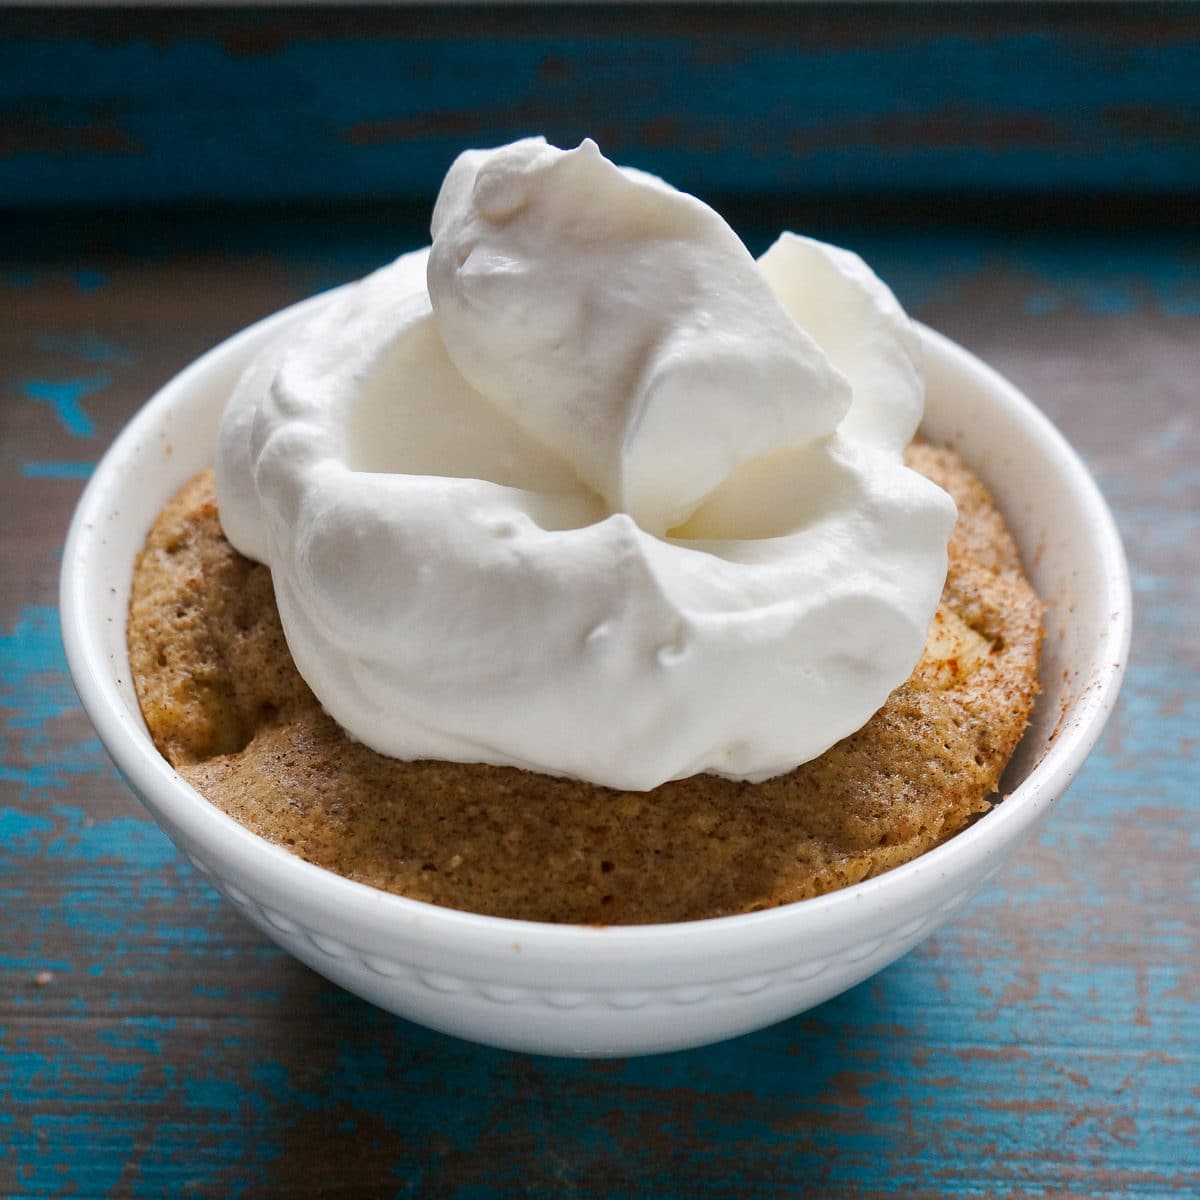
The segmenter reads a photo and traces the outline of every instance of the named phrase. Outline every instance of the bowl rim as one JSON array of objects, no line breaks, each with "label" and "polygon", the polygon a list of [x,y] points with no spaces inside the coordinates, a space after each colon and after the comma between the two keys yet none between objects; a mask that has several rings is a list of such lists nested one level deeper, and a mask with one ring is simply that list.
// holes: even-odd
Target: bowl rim
[{"label": "bowl rim", "polygon": [[1031,425],[1085,510],[1099,553],[1098,567],[1111,617],[1089,661],[1093,673],[1028,776],[977,822],[913,860],[874,877],[821,896],[758,912],[697,920],[640,925],[553,924],[467,912],[380,891],[310,863],[256,835],[209,802],[168,764],[124,705],[105,651],[88,620],[87,551],[100,537],[123,466],[177,401],[177,396],[245,341],[262,336],[330,297],[325,292],[267,316],[212,347],[162,386],[129,420],[98,463],[76,506],[64,547],[60,584],[60,623],[69,671],[81,701],[112,759],[154,817],[201,846],[219,845],[222,866],[241,879],[255,879],[278,893],[304,894],[307,909],[317,904],[337,930],[371,929],[372,935],[403,934],[429,944],[452,944],[490,956],[521,951],[523,959],[601,965],[637,958],[686,956],[702,934],[707,955],[773,941],[782,929],[790,942],[806,932],[834,933],[861,927],[866,911],[901,913],[947,879],[985,874],[988,859],[1014,843],[1066,789],[1095,744],[1114,705],[1128,657],[1132,620],[1132,597],[1127,563],[1114,518],[1086,467],[1050,419],[1007,379],[949,338],[915,321],[923,340]]}]

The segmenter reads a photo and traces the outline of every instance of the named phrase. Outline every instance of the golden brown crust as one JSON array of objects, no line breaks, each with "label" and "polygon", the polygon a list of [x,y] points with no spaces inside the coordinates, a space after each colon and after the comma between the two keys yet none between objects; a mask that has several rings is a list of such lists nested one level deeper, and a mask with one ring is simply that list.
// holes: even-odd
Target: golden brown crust
[{"label": "golden brown crust", "polygon": [[730,915],[815,896],[900,865],[947,839],[983,810],[1027,722],[1036,691],[1042,608],[1022,574],[1015,547],[983,486],[950,451],[915,445],[908,461],[953,494],[961,515],[949,548],[950,571],[937,619],[983,648],[963,657],[927,652],[911,678],[861,730],[794,772],[754,786],[702,775],[643,793],[626,793],[509,768],[387,759],[350,740],[321,710],[288,655],[267,569],[238,556],[221,534],[209,471],[189,483],[157,519],[136,566],[128,626],[131,665],[145,719],[161,751],[209,800],[264,837],[349,878],[419,899],[482,913],[558,922],[639,923]]}]

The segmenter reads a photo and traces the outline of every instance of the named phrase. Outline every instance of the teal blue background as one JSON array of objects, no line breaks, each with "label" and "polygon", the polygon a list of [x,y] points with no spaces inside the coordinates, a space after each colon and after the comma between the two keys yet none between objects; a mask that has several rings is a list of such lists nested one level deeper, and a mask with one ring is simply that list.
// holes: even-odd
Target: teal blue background
[{"label": "teal blue background", "polygon": [[1162,193],[1200,190],[1200,11],[1188,5],[810,5],[442,8],[0,13],[0,204],[92,207],[98,204],[377,201],[429,197],[457,151],[539,132],[564,145],[592,135],[611,156],[662,173],[680,187],[719,193],[976,192],[1013,195],[1069,191]]}]

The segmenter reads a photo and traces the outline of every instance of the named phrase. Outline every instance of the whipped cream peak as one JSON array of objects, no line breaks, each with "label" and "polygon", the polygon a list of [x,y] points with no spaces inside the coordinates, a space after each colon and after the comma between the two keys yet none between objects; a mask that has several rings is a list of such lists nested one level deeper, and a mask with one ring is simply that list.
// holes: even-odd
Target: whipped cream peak
[{"label": "whipped cream peak", "polygon": [[590,141],[567,152],[530,138],[493,151],[467,151],[452,165],[434,208],[432,244],[331,295],[307,321],[289,328],[245,372],[227,406],[218,439],[217,488],[223,529],[238,550],[270,565],[285,633],[298,668],[328,712],[353,736],[388,756],[506,764],[638,791],[705,770],[754,781],[791,769],[861,726],[916,665],[943,584],[954,505],[942,491],[903,466],[901,453],[921,416],[923,393],[918,339],[892,294],[854,254],[785,233],[758,263],[713,210],[652,176],[612,165]]},{"label": "whipped cream peak", "polygon": [[629,513],[644,530],[661,535],[680,522],[741,462],[832,434],[850,405],[850,386],[787,311],[734,231],[707,205],[643,173],[624,171],[602,157],[593,141],[564,152],[533,138],[489,154],[467,153],[452,166],[434,211],[427,286],[446,351],[464,377],[533,438],[555,447],[611,510]]}]

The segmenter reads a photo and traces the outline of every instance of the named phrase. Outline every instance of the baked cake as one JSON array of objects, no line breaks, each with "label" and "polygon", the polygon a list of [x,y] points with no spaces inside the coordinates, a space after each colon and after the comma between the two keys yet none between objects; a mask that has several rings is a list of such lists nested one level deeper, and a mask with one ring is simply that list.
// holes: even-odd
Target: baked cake
[{"label": "baked cake", "polygon": [[190,481],[157,518],[136,565],[127,632],[133,677],[150,734],[165,757],[207,799],[256,833],[312,862],[362,883],[427,902],[480,913],[550,922],[632,924],[718,917],[768,908],[826,893],[905,863],[953,836],[990,807],[1005,765],[1025,728],[1036,695],[1042,607],[1021,570],[1015,545],[985,488],[951,451],[917,444],[906,461],[952,494],[960,514],[949,548],[949,573],[923,656],[910,678],[858,732],[785,775],[755,785],[705,774],[665,784],[649,792],[625,792],[500,766],[388,759],[351,740],[325,713],[294,667],[280,624],[268,569],[237,554],[221,533],[211,471]]}]

